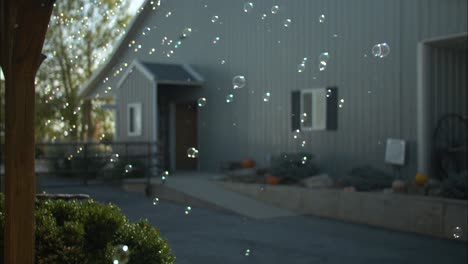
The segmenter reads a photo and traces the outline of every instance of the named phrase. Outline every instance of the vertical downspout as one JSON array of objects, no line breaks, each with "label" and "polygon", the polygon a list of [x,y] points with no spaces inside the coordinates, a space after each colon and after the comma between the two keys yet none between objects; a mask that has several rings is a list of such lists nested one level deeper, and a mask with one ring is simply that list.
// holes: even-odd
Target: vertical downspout
[{"label": "vertical downspout", "polygon": [[432,149],[431,136],[432,138],[430,119],[430,82],[429,78],[430,74],[430,47],[425,43],[422,42],[418,44],[417,53],[417,145],[417,168],[419,173],[423,173],[430,177],[432,176],[431,165],[431,157]]}]

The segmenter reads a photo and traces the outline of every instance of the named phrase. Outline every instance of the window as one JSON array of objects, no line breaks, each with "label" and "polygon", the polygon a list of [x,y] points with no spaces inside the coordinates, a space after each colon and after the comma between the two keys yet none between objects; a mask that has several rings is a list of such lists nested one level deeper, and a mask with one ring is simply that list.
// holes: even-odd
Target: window
[{"label": "window", "polygon": [[316,131],[321,130],[337,130],[337,88],[323,88],[309,89],[298,91],[294,91],[292,94],[292,130]]},{"label": "window", "polygon": [[142,132],[142,118],[141,107],[141,103],[131,103],[133,104],[128,104],[127,112],[128,116],[128,120],[127,124],[128,130],[128,136],[141,136]]}]

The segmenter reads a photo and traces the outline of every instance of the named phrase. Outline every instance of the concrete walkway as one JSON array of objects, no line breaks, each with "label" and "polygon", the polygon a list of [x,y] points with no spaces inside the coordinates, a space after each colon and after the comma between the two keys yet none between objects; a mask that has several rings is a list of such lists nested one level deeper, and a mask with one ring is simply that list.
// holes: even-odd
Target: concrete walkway
[{"label": "concrete walkway", "polygon": [[163,184],[158,180],[153,181],[155,196],[166,194],[166,199],[172,200],[171,193],[184,194],[186,198],[184,202],[190,203],[190,199],[195,199],[199,202],[203,202],[210,208],[209,204],[238,214],[244,216],[256,219],[262,219],[287,216],[293,216],[292,212],[285,209],[279,208],[256,200],[235,192],[229,191],[216,184],[213,180],[220,176],[219,174],[209,173],[178,173],[172,176]]}]

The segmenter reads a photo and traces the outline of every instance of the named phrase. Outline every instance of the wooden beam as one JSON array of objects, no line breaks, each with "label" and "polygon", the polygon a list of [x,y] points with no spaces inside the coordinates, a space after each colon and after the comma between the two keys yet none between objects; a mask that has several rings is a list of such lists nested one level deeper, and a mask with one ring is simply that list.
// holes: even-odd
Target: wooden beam
[{"label": "wooden beam", "polygon": [[35,217],[34,213],[35,193],[34,155],[35,149],[34,123],[35,109],[35,76],[41,61],[41,53],[48,25],[53,7],[53,1],[43,0],[3,0],[0,9],[1,20],[0,27],[1,40],[0,53],[0,62],[5,74],[6,88],[6,107],[5,178],[5,210],[4,259],[7,264],[19,263],[24,264],[33,264],[35,257],[34,249],[35,245]]}]

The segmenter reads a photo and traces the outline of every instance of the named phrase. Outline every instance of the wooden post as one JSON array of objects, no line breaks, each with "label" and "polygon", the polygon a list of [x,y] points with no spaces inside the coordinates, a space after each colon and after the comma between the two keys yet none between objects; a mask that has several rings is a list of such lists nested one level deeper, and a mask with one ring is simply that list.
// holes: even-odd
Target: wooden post
[{"label": "wooden post", "polygon": [[35,200],[35,175],[34,168],[35,146],[34,125],[35,107],[35,76],[41,61],[41,52],[52,10],[54,1],[44,0],[2,0],[0,4],[0,64],[5,72],[6,90],[6,130],[5,153],[5,208],[4,259],[7,264],[19,263],[24,264],[34,264],[35,228],[34,204]]}]

